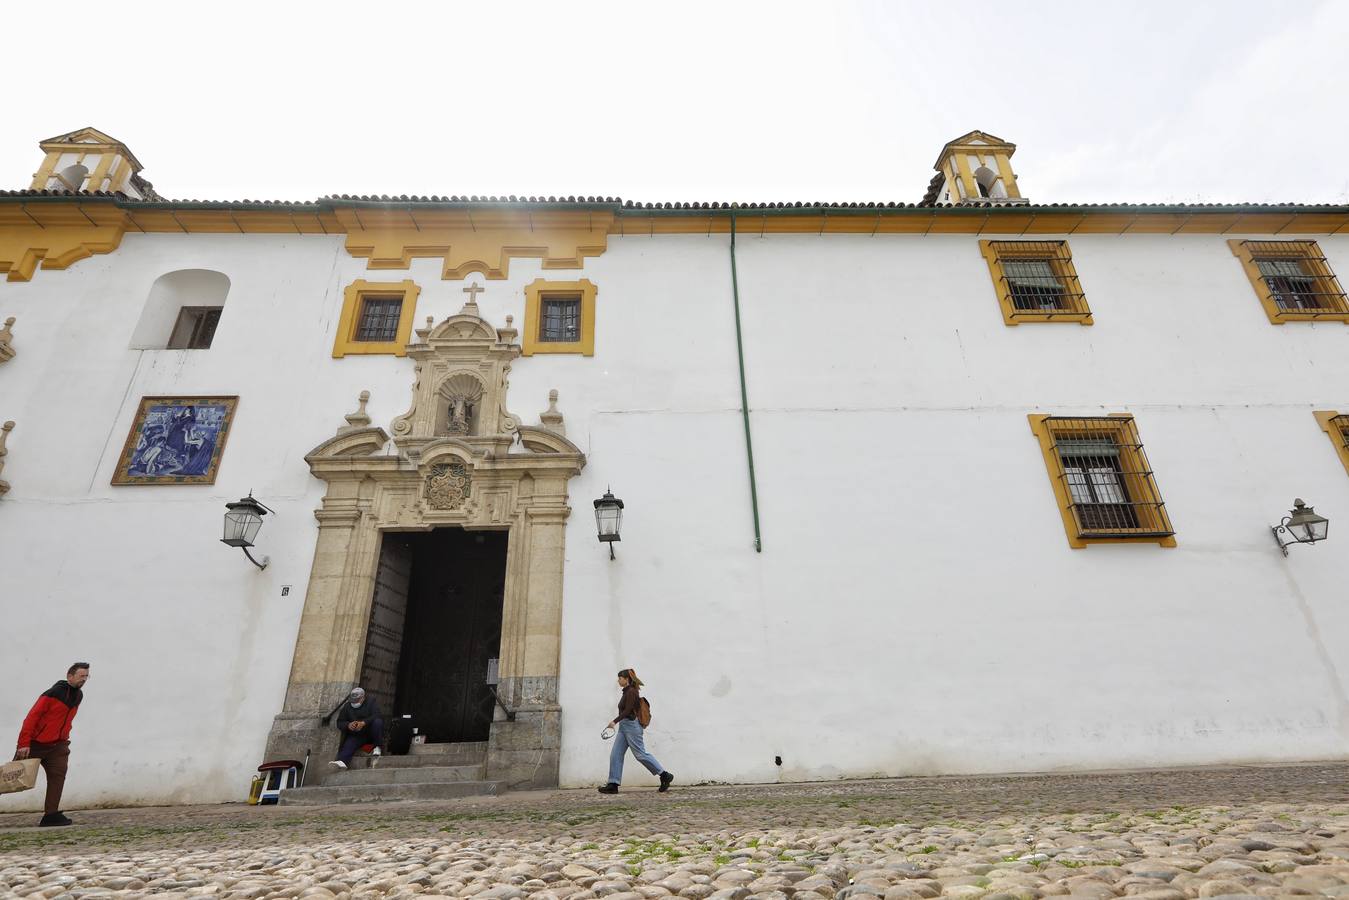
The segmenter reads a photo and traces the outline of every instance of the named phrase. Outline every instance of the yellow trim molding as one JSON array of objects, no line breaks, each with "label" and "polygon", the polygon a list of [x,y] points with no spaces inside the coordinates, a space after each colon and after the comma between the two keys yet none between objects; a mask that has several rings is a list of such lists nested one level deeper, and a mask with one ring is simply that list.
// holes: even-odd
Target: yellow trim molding
[{"label": "yellow trim molding", "polygon": [[44,269],[64,269],[95,254],[109,254],[121,245],[121,238],[127,230],[128,216],[123,210],[108,207],[89,209],[89,216],[77,205],[62,205],[45,208],[43,219],[13,223],[0,218],[0,272],[10,281],[30,281],[40,262]]},{"label": "yellow trim molding", "polygon": [[[540,278],[525,287],[526,300],[525,322],[522,346],[522,356],[550,353],[566,353],[594,356],[597,287],[587,279],[566,282],[550,281]],[[580,299],[580,340],[573,342],[539,341],[542,301],[552,295]]]},{"label": "yellow trim molding", "polygon": [[[1156,543],[1162,547],[1173,548],[1177,545],[1173,530],[1144,452],[1132,414],[1113,413],[1104,417],[1061,418],[1046,414],[1029,414],[1028,419],[1031,430],[1039,442],[1056,502],[1059,508],[1070,548],[1079,549],[1095,544],[1118,543]],[[1064,467],[1057,450],[1057,439],[1084,434],[1113,440],[1119,450],[1122,485],[1129,497],[1155,496],[1157,505],[1135,504],[1140,528],[1161,533],[1137,536],[1117,535],[1094,535],[1079,522],[1073,508],[1073,501],[1063,473]]]},{"label": "yellow trim molding", "polygon": [[[1280,325],[1290,322],[1304,321],[1349,323],[1349,306],[1346,302],[1344,292],[1316,242],[1312,240],[1276,241],[1257,241],[1232,239],[1227,242],[1234,256],[1238,258],[1271,323]],[[1310,270],[1307,275],[1339,296],[1330,298],[1333,305],[1323,312],[1310,312],[1287,309],[1279,306],[1265,278],[1259,269],[1255,259],[1257,252],[1262,259],[1283,259],[1300,261]]]},{"label": "yellow trim molding", "polygon": [[[406,355],[406,350],[411,334],[420,287],[409,278],[399,282],[370,282],[359,279],[346,287],[332,354],[335,359],[350,355],[390,354],[401,357]],[[396,339],[391,342],[362,341],[357,339],[361,310],[367,298],[389,299],[400,298],[401,305]]]},{"label": "yellow trim molding", "polygon": [[1329,436],[1344,467],[1349,473],[1349,413],[1343,413],[1335,411],[1315,411],[1314,414],[1323,431]]},{"label": "yellow trim molding", "polygon": [[[979,240],[980,252],[987,262],[1005,325],[1013,326],[1025,323],[1077,323],[1084,326],[1094,325],[1094,321],[1073,263],[1067,241],[1001,241]],[[1032,310],[1016,308],[1003,265],[1003,260],[1040,260],[1048,262],[1063,290],[1066,308],[1051,310]]]},{"label": "yellow trim molding", "polygon": [[333,212],[347,234],[346,247],[351,256],[368,259],[367,269],[407,269],[414,258],[442,258],[442,279],[460,280],[475,272],[495,281],[508,278],[511,258],[541,258],[543,269],[582,269],[586,258],[604,254],[613,217],[612,212],[532,211],[515,209],[415,211],[409,208],[380,210],[340,208]]}]

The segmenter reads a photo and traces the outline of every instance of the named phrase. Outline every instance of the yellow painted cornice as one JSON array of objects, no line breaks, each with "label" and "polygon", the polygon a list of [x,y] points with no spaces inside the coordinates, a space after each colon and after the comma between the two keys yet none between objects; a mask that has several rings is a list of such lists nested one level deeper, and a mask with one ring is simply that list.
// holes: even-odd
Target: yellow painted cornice
[{"label": "yellow painted cornice", "polygon": [[615,215],[610,211],[492,209],[488,210],[419,210],[405,207],[392,209],[338,208],[334,215],[347,234],[346,248],[353,257],[366,258],[368,269],[407,269],[414,258],[442,258],[442,278],[461,279],[472,272],[482,273],[487,279],[506,279],[511,258],[539,258],[544,269],[581,269],[585,258],[599,256],[605,251]]},{"label": "yellow painted cornice", "polygon": [[[0,269],[13,281],[29,280],[37,267],[57,270],[95,253],[111,252],[125,233],[343,234],[350,255],[366,259],[369,270],[406,269],[415,258],[441,258],[443,278],[458,279],[477,271],[492,279],[506,278],[512,258],[537,258],[545,269],[584,269],[584,260],[604,253],[609,235],[724,234],[730,231],[732,210],[729,206],[645,207],[605,203],[550,206],[546,204],[399,202],[217,203],[125,201],[107,196],[50,196],[25,193],[21,196],[0,194]],[[1163,206],[902,206],[771,206],[734,209],[739,234],[964,234],[1000,236],[1107,234],[1349,235],[1349,207],[1243,206],[1209,207]]]},{"label": "yellow painted cornice", "polygon": [[74,205],[43,208],[38,215],[30,215],[17,221],[5,214],[11,210],[0,205],[0,273],[5,273],[8,281],[29,281],[40,264],[43,270],[60,270],[92,255],[112,252],[119,246],[127,227],[128,216],[123,210],[106,206],[85,211]]}]

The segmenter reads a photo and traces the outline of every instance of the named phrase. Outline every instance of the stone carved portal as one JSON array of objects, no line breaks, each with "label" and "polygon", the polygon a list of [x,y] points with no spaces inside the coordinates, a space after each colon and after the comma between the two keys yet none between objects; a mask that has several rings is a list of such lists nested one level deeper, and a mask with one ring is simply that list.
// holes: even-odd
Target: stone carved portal
[{"label": "stone carved portal", "polygon": [[416,363],[411,409],[391,422],[392,439],[364,413],[366,395],[335,436],[305,456],[313,474],[328,484],[317,518],[319,533],[284,706],[274,722],[266,752],[267,759],[300,758],[310,748],[317,760],[336,748],[337,730],[320,720],[338,705],[361,675],[383,532],[427,531],[441,526],[508,533],[499,665],[501,700],[516,713],[511,722],[498,709],[489,740],[487,777],[521,788],[557,785],[561,712],[557,704],[565,523],[569,514],[567,482],[586,464],[584,454],[563,436],[559,416],[544,427],[524,426],[507,409],[508,372],[521,351],[509,316],[505,328],[492,328],[471,299],[459,314],[419,330],[406,355]]}]

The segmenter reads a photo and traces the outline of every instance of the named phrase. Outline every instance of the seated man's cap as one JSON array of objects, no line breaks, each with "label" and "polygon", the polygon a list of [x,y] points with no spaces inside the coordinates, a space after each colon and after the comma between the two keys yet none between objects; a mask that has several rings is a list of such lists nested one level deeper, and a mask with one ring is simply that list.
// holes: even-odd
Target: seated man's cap
[{"label": "seated man's cap", "polygon": [[357,699],[365,696],[366,692],[362,687],[354,687],[350,693],[350,698]]}]

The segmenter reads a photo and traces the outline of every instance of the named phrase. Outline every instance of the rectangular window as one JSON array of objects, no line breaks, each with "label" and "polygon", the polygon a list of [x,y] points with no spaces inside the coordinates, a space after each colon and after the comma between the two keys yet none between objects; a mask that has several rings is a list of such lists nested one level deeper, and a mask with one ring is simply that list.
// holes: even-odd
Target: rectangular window
[{"label": "rectangular window", "polygon": [[182,307],[167,346],[168,349],[206,349],[210,347],[219,322],[223,307]]},{"label": "rectangular window", "polygon": [[539,340],[545,342],[577,342],[580,338],[581,299],[579,296],[567,297],[556,297],[544,295],[542,301]]},{"label": "rectangular window", "polygon": [[1081,288],[1066,241],[980,241],[981,250],[988,264],[1006,324],[1013,325],[1035,322],[1075,322],[1085,325],[1092,325],[1092,314]]},{"label": "rectangular window", "polygon": [[391,342],[396,339],[401,316],[403,301],[402,297],[363,296],[361,314],[355,340],[363,342]]},{"label": "rectangular window", "polygon": [[1331,440],[1336,452],[1345,468],[1349,473],[1349,413],[1342,413],[1335,411],[1317,411],[1313,414]]},{"label": "rectangular window", "polygon": [[1131,416],[1075,417],[1031,415],[1031,428],[1039,439],[1071,546],[1084,547],[1091,543],[1143,540],[1174,546],[1173,529]]},{"label": "rectangular window", "polygon": [[1282,241],[1258,241],[1234,240],[1229,242],[1234,254],[1241,260],[1248,276],[1272,323],[1281,324],[1292,321],[1332,321],[1349,322],[1349,301],[1315,240]]},{"label": "rectangular window", "polygon": [[405,356],[412,333],[412,325],[420,289],[410,278],[399,282],[369,282],[359,278],[344,289],[342,308],[334,341],[333,358],[341,358],[348,355],[384,355]]},{"label": "rectangular window", "polygon": [[547,354],[574,354],[594,356],[597,286],[587,279],[572,281],[551,281],[540,278],[525,286],[525,324],[522,330],[522,355]]}]

